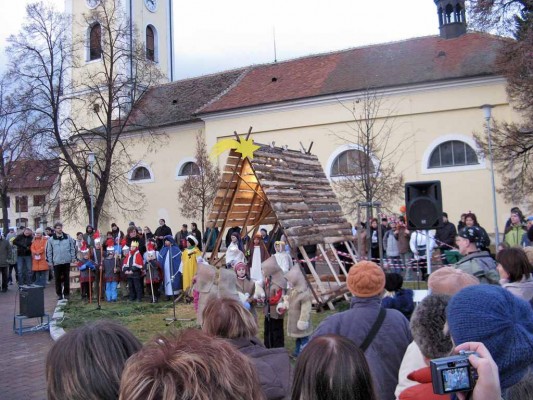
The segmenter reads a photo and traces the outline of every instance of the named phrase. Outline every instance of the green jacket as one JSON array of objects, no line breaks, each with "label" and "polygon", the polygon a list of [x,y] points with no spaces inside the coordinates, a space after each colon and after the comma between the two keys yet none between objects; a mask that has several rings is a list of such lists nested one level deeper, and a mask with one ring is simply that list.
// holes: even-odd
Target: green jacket
[{"label": "green jacket", "polygon": [[526,232],[522,225],[517,225],[515,226],[510,226],[504,236],[504,242],[508,244],[509,246],[513,247],[520,246],[523,234]]},{"label": "green jacket", "polygon": [[500,277],[496,267],[496,263],[487,251],[477,251],[467,255],[455,264],[455,268],[478,278],[481,283],[495,284],[499,284]]}]

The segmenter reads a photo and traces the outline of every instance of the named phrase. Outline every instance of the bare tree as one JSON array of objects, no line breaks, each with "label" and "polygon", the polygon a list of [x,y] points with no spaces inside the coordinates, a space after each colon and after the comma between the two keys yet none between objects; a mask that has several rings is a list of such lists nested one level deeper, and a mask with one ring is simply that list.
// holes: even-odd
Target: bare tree
[{"label": "bare tree", "polygon": [[193,171],[187,178],[179,190],[178,195],[178,200],[180,204],[180,211],[186,218],[199,218],[201,221],[202,233],[205,229],[205,218],[212,206],[215,198],[219,183],[220,175],[218,167],[212,163],[207,152],[205,140],[201,132],[196,135],[196,154],[195,154],[197,170]]},{"label": "bare tree", "polygon": [[[30,172],[26,168],[31,164],[21,162],[25,157],[29,157],[35,149],[34,142],[36,138],[34,134],[37,124],[32,114],[15,102],[12,95],[12,87],[8,84],[8,80],[5,76],[0,79],[0,201],[2,210],[3,228],[6,233],[9,227],[8,206],[8,194],[15,189],[12,178],[16,175],[21,177]],[[15,168],[18,164],[19,169],[15,175]]]},{"label": "bare tree", "polygon": [[346,124],[347,130],[334,135],[354,148],[342,154],[337,160],[337,164],[333,166],[333,186],[346,213],[353,216],[356,214],[358,202],[372,203],[377,201],[381,202],[384,208],[392,206],[393,202],[399,199],[403,192],[403,174],[399,172],[397,167],[400,157],[400,153],[397,147],[393,147],[390,142],[393,131],[394,120],[391,112],[384,109],[384,99],[373,91],[367,90],[360,98],[352,103],[351,108],[343,105],[350,113],[352,117],[350,122]]},{"label": "bare tree", "polygon": [[[514,40],[510,39],[501,49],[496,65],[507,80],[507,91],[513,108],[521,114],[523,119],[519,122],[511,123],[496,121],[492,122],[493,153],[495,165],[502,179],[502,187],[497,190],[503,194],[507,201],[514,203],[528,202],[529,206],[533,209],[533,199],[531,195],[533,188],[533,174],[531,167],[533,160],[533,4],[531,0],[477,0],[471,2],[469,15],[471,24],[480,29],[513,36]],[[481,134],[475,134],[476,141],[486,155],[488,152],[487,136]]]},{"label": "bare tree", "polygon": [[[62,178],[61,201],[63,218],[75,220],[81,219],[80,209],[87,209],[87,215],[91,215],[91,194],[93,194],[94,222],[96,227],[101,216],[108,216],[111,208],[126,214],[140,211],[143,207],[143,193],[139,188],[128,183],[128,173],[137,160],[132,159],[130,145],[125,142],[125,134],[136,134],[145,151],[151,151],[155,142],[153,133],[148,127],[152,121],[138,106],[139,100],[149,87],[161,81],[161,75],[155,63],[147,60],[144,47],[131,27],[119,0],[102,0],[97,7],[85,16],[87,25],[97,22],[100,27],[100,43],[98,59],[91,68],[85,68],[84,61],[79,60],[80,49],[87,45],[86,38],[71,37],[69,18],[41,2],[28,5],[26,22],[17,36],[10,36],[11,76],[21,84],[20,95],[32,100],[30,108],[39,115],[50,146],[55,149],[61,162],[60,171]],[[94,152],[95,160],[93,167],[89,161],[88,154]],[[63,115],[70,109],[70,115]]]}]

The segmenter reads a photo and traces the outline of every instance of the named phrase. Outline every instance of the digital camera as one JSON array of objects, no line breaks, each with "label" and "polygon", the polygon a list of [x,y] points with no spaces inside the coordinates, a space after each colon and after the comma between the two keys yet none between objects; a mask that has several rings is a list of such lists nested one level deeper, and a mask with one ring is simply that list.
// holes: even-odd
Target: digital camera
[{"label": "digital camera", "polygon": [[468,351],[460,351],[459,355],[430,360],[430,365],[432,377],[433,390],[435,394],[441,395],[456,392],[469,391],[474,388],[477,378],[477,372],[470,364],[468,360],[468,356],[477,353]]}]

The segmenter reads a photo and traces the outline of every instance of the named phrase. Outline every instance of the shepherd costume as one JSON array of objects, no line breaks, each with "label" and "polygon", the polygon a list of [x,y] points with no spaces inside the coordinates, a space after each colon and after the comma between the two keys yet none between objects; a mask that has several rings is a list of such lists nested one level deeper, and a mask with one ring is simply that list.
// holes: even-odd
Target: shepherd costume
[{"label": "shepherd costume", "polygon": [[298,263],[292,267],[284,276],[291,287],[288,291],[288,295],[284,296],[283,302],[279,303],[277,308],[280,312],[288,309],[287,336],[296,338],[296,346],[293,355],[296,358],[309,340],[309,336],[313,333],[313,328],[311,323],[312,295]]},{"label": "shepherd costume", "polygon": [[287,282],[280,267],[277,262],[275,257],[272,256],[262,263],[262,268],[264,279],[264,284],[266,296],[264,330],[264,343],[266,348],[284,347],[283,315],[276,310],[277,305],[282,299],[284,292],[287,288]]},{"label": "shepherd costume", "polygon": [[155,303],[159,302],[160,290],[159,290],[163,275],[161,264],[157,261],[156,256],[156,252],[155,247],[153,243],[149,242],[147,248],[147,260],[145,264],[145,280],[146,286],[150,291],[150,295],[152,298],[151,302]]},{"label": "shepherd costume", "polygon": [[158,260],[164,271],[164,291],[167,296],[172,296],[179,293],[182,288],[182,272],[181,257],[182,253],[171,234],[164,237],[164,242],[168,241],[171,246],[164,245],[159,253]]},{"label": "shepherd costume", "polygon": [[78,262],[78,266],[80,273],[80,277],[81,295],[83,300],[87,300],[89,297],[89,287],[95,279],[96,267],[94,263],[90,258],[89,250],[85,241],[82,241],[80,249],[80,253],[82,254],[82,260]]},{"label": "shepherd costume", "polygon": [[107,244],[107,256],[103,262],[103,269],[105,285],[105,294],[107,302],[117,302],[117,286],[120,279],[120,268],[114,253],[114,239],[108,239]]}]

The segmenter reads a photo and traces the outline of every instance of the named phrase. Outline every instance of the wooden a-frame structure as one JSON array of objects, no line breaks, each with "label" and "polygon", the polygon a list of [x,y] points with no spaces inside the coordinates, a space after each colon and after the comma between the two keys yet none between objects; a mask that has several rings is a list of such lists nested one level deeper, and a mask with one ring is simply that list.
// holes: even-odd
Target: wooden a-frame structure
[{"label": "wooden a-frame structure", "polygon": [[[352,259],[356,261],[355,250],[351,242],[353,238],[351,226],[344,217],[337,199],[317,157],[305,151],[296,151],[268,145],[255,144],[260,148],[253,152],[253,158],[243,158],[240,153],[231,149],[223,170],[221,180],[208,221],[216,224],[220,232],[209,262],[214,265],[222,263],[222,259],[217,258],[225,229],[236,226],[242,227],[241,236],[256,234],[261,225],[273,225],[275,230],[282,228],[292,250],[299,249],[313,277],[314,283],[310,287],[319,306],[326,304],[333,310],[333,300],[341,296],[347,297],[345,283],[341,281],[333,264],[337,264],[346,277],[346,270],[334,247],[334,243],[344,243]],[[316,244],[318,253],[327,263],[333,277],[335,287],[332,291],[317,273],[303,246]]]}]

